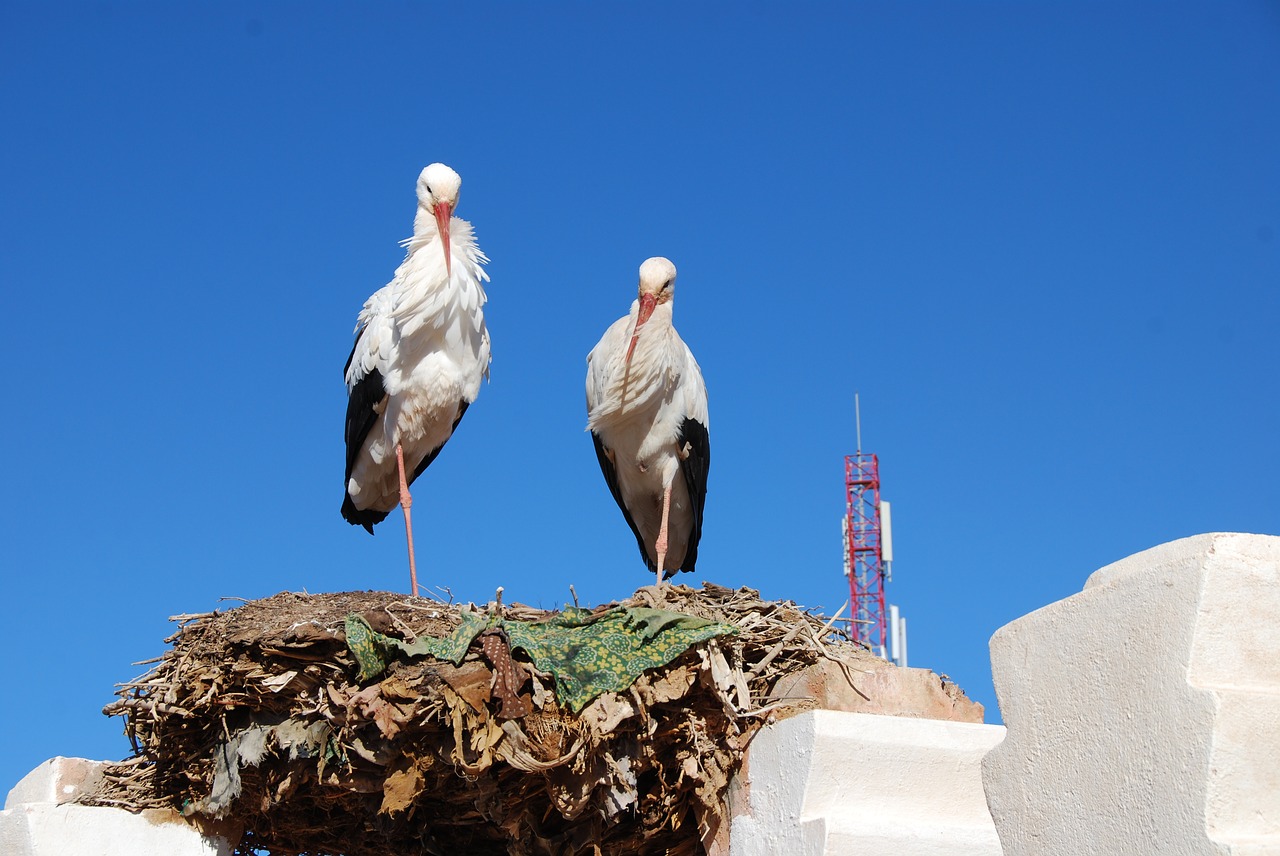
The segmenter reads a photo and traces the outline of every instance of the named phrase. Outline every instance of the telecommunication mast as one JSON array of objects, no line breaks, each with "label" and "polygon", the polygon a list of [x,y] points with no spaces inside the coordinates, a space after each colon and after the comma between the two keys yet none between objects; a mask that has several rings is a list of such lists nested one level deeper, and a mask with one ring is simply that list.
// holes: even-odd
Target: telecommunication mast
[{"label": "telecommunication mast", "polygon": [[844,572],[849,582],[853,637],[881,656],[902,666],[906,666],[906,623],[895,606],[886,607],[885,586],[892,578],[893,557],[890,504],[880,499],[880,480],[878,456],[862,451],[860,421],[860,402],[855,392],[855,408],[857,431],[857,452],[845,458],[846,511],[842,521],[844,552]]}]

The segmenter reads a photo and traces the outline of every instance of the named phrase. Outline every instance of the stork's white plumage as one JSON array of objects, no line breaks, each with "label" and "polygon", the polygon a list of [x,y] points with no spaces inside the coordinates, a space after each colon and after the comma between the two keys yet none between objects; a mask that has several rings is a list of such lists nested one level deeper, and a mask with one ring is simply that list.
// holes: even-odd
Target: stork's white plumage
[{"label": "stork's white plumage", "polygon": [[479,391],[481,380],[489,375],[490,342],[482,310],[486,297],[482,283],[489,280],[481,265],[489,261],[476,244],[471,224],[451,215],[457,204],[461,181],[456,171],[436,162],[422,170],[417,183],[418,204],[412,237],[402,242],[408,253],[391,281],[368,298],[359,314],[355,342],[344,371],[349,397],[346,418],[346,492],[341,511],[345,520],[372,530],[400,503],[405,517],[413,595],[418,594],[411,522],[409,486],[439,453]]},{"label": "stork's white plumage", "polygon": [[642,557],[660,581],[678,571],[694,571],[702,526],[710,454],[706,390],[699,366],[672,324],[672,300],[677,269],[668,259],[657,257],[646,260],[640,267],[639,295],[628,314],[611,325],[589,355],[586,382],[588,421],[600,465],[611,492],[636,537]]}]

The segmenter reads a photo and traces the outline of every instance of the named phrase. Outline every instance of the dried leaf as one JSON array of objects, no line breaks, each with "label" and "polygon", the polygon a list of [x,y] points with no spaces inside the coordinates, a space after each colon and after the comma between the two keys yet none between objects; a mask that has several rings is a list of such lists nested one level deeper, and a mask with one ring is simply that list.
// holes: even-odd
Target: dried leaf
[{"label": "dried leaf", "polygon": [[714,687],[721,702],[730,718],[736,718],[737,713],[730,698],[730,691],[734,686],[734,682],[730,668],[719,647],[712,639],[704,649],[698,649],[704,665],[710,673]]},{"label": "dried leaf", "polygon": [[636,711],[628,698],[611,693],[607,693],[598,697],[583,709],[579,716],[580,720],[591,727],[598,736],[609,735],[623,721],[635,715]]},{"label": "dried leaf", "polygon": [[683,697],[695,681],[696,676],[693,670],[687,666],[682,666],[668,672],[657,679],[647,682],[647,687],[642,687],[640,691],[645,701],[649,705],[663,704]]},{"label": "dried leaf", "polygon": [[477,661],[465,662],[460,668],[445,664],[437,666],[437,672],[455,693],[468,703],[477,712],[484,711],[491,696],[492,673],[484,664]]},{"label": "dried leaf", "polygon": [[403,714],[396,705],[380,697],[370,704],[373,720],[379,730],[387,739],[391,739],[401,732],[400,721]]},{"label": "dried leaf", "polygon": [[292,670],[279,675],[262,679],[261,683],[273,692],[277,693],[286,688],[298,675],[298,671]]},{"label": "dried leaf", "polygon": [[421,697],[421,692],[417,691],[412,687],[400,676],[395,675],[383,680],[379,685],[381,695],[389,700],[411,702]]},{"label": "dried leaf", "polygon": [[422,758],[403,756],[392,765],[383,786],[383,799],[378,813],[394,817],[400,815],[413,804],[426,787],[424,772],[432,766],[434,759],[429,756]]},{"label": "dried leaf", "polygon": [[615,758],[611,753],[605,753],[605,761],[609,769],[611,781],[605,800],[605,813],[607,817],[612,817],[634,806],[639,798],[636,788],[637,779],[630,757]]}]

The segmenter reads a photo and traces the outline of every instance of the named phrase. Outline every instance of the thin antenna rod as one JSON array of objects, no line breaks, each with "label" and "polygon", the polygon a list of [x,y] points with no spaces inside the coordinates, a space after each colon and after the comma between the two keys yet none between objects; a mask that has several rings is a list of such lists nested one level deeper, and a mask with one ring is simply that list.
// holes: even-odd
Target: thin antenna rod
[{"label": "thin antenna rod", "polygon": [[861,452],[861,438],[860,415],[860,409],[859,394],[855,391],[855,415],[857,442],[857,451],[859,455]]}]

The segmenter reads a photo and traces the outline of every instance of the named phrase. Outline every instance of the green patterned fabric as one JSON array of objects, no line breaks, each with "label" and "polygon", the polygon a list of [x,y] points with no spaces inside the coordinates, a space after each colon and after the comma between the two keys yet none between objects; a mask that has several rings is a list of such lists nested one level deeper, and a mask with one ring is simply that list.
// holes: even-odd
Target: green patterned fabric
[{"label": "green patterned fabric", "polygon": [[541,623],[503,622],[512,648],[524,650],[538,669],[555,674],[557,699],[575,713],[603,692],[625,691],[643,671],[666,665],[693,645],[713,637],[735,633],[735,627],[676,612],[646,608],[618,608],[596,615],[585,609],[566,607],[565,611]]},{"label": "green patterned fabric", "polygon": [[385,662],[379,649],[374,640],[376,634],[365,619],[358,615],[349,615],[344,622],[347,645],[360,667],[359,678],[362,682],[380,674],[385,668]]},{"label": "green patterned fabric", "polygon": [[[542,622],[495,621],[507,634],[512,649],[523,649],[538,669],[555,675],[557,699],[575,713],[603,692],[624,692],[642,672],[668,664],[691,646],[716,636],[736,633],[735,627],[676,612],[647,608],[616,608],[599,613],[566,605],[565,610]],[[463,624],[448,637],[441,639],[424,637],[410,644],[374,632],[363,618],[355,614],[346,619],[348,646],[359,663],[362,681],[379,675],[396,652],[408,657],[429,656],[459,664],[473,640],[490,623],[478,613],[462,613]]]},{"label": "green patterned fabric", "polygon": [[485,617],[477,613],[461,613],[462,623],[450,636],[442,638],[420,637],[413,644],[375,632],[361,615],[353,614],[345,619],[347,645],[360,666],[360,680],[367,680],[380,674],[385,670],[387,662],[395,657],[397,652],[409,658],[429,656],[458,665],[466,655],[472,641],[487,625]]}]

